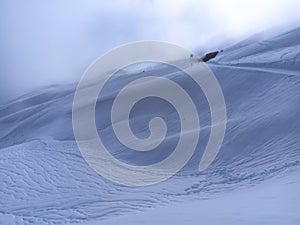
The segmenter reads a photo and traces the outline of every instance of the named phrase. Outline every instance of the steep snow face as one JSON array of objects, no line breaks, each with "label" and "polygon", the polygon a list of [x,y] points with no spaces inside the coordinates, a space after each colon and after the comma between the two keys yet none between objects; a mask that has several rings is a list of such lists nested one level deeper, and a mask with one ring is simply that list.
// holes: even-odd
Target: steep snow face
[{"label": "steep snow face", "polygon": [[246,40],[224,50],[215,61],[220,64],[243,65],[247,65],[263,67],[273,67],[279,69],[286,69],[300,71],[300,27],[289,32],[267,39],[263,40],[254,38],[250,38]]},{"label": "steep snow face", "polygon": [[[150,217],[165,217],[174,211],[183,211],[188,215],[181,224],[198,224],[197,215],[201,215],[210,224],[217,223],[213,209],[218,206],[221,211],[233,198],[236,205],[231,208],[231,212],[241,208],[241,216],[230,212],[218,218],[227,218],[230,224],[255,223],[275,224],[272,218],[273,205],[282,205],[275,209],[277,218],[289,218],[289,224],[298,224],[300,219],[295,210],[300,208],[299,191],[294,187],[299,187],[300,149],[300,82],[299,63],[300,28],[261,42],[248,40],[225,50],[210,66],[217,78],[224,93],[228,116],[226,135],[220,152],[211,166],[205,172],[199,172],[197,168],[210,132],[210,117],[209,108],[204,95],[184,73],[165,67],[148,67],[145,72],[131,72],[115,76],[107,86],[103,98],[98,101],[96,112],[103,109],[109,110],[117,91],[130,81],[142,76],[155,74],[173,80],[186,89],[197,105],[201,126],[200,141],[193,157],[181,171],[168,180],[156,185],[138,188],[120,186],[105,179],[92,170],[83,159],[74,140],[71,121],[73,96],[76,86],[72,85],[47,87],[38,92],[30,93],[0,107],[0,223],[34,223],[38,224],[88,222],[95,220],[104,224],[119,224],[120,220],[114,219],[118,214],[125,225],[134,223],[135,215],[128,212],[146,211],[149,207],[163,207],[162,213],[158,210],[138,218],[138,223]],[[164,118],[169,128],[166,139],[160,149],[144,157],[121,146],[113,136],[111,121],[106,117],[96,116],[99,135],[106,140],[106,145],[115,157],[125,162],[140,165],[147,165],[165,158],[171,153],[178,140],[179,125],[177,112],[169,103],[156,99],[146,99],[133,108],[130,121],[135,134],[140,137],[148,137],[147,123],[153,114]],[[247,209],[255,210],[254,205],[248,207],[240,203],[249,192],[257,201],[248,200],[249,204],[267,205],[265,213],[253,211],[247,215]],[[268,195],[269,186],[283,187],[288,184],[288,189],[278,188],[273,196]],[[209,207],[206,214],[199,214],[203,207]],[[255,184],[255,191],[247,191]],[[173,223],[172,218],[165,223]],[[292,203],[291,195],[296,196]],[[258,221],[253,219],[259,214]],[[291,213],[286,213],[291,206]],[[228,195],[223,199],[218,197]],[[181,222],[178,217],[175,222]],[[189,205],[191,199],[195,200]],[[267,181],[272,178],[272,182]]]}]

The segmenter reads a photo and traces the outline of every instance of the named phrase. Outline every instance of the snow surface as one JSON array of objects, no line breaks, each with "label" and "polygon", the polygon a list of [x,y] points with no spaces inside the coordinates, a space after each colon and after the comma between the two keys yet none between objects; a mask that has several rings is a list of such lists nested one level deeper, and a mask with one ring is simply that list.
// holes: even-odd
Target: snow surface
[{"label": "snow surface", "polygon": [[[172,68],[150,65],[144,70],[138,67],[138,71],[124,70],[107,84],[95,110],[109,109],[117,92],[127,83],[139,77],[155,74],[173,80],[186,89],[196,104],[203,129],[200,134],[200,142],[194,155],[187,165],[177,174],[168,180],[155,185],[137,188],[126,187],[115,184],[102,177],[89,167],[78,150],[72,130],[72,102],[76,85],[50,86],[36,92],[29,93],[0,107],[0,224],[205,224],[300,224],[300,178],[300,71],[300,27],[287,33],[261,41],[249,39],[224,50],[210,65],[220,84],[224,93],[228,114],[228,120],[225,138],[219,154],[209,169],[201,173],[197,170],[200,159],[208,139],[210,119],[209,108],[204,95],[186,75]],[[147,165],[167,157],[178,140],[178,116],[173,107],[166,102],[155,99],[138,103],[132,112],[131,123],[134,133],[141,138],[149,135],[149,131],[145,128],[154,112],[163,117],[170,128],[163,146],[164,151],[154,151],[144,157],[121,146],[115,139],[110,121],[96,115],[99,135],[103,138],[115,157],[126,162]]]}]

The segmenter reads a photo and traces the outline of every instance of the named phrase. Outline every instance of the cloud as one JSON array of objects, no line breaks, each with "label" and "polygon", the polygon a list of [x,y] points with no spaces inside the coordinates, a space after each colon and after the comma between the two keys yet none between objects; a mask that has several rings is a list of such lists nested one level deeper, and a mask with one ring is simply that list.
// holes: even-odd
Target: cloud
[{"label": "cloud", "polygon": [[248,0],[212,0],[208,1],[190,0],[175,1],[167,0],[154,0],[140,1],[136,0],[104,1],[89,0],[85,1],[43,1],[31,0],[25,1],[3,0],[0,4],[0,46],[1,50],[0,57],[0,103],[41,86],[50,84],[77,81],[91,62],[106,51],[118,45],[133,41],[146,40],[159,40],[168,41],[191,49],[200,48],[209,50],[221,46],[229,40],[235,41],[257,32],[276,26],[287,27],[297,25],[300,20],[299,12],[300,4],[298,0],[276,0],[270,1]]}]

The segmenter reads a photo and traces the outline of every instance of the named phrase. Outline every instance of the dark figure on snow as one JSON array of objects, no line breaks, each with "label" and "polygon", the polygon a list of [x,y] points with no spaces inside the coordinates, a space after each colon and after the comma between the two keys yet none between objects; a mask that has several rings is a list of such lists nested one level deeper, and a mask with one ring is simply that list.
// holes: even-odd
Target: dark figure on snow
[{"label": "dark figure on snow", "polygon": [[[206,54],[205,56],[200,59],[204,62],[210,61],[209,60],[214,58],[218,55],[219,51],[216,51],[215,52],[211,52]],[[223,50],[222,50],[219,52],[223,52]]]}]

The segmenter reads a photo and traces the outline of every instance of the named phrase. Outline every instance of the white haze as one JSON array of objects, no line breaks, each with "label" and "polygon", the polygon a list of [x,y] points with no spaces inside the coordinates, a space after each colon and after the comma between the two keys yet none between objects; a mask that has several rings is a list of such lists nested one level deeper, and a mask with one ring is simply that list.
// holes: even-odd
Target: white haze
[{"label": "white haze", "polygon": [[102,1],[91,0],[85,1],[46,1],[30,0],[26,1],[4,0],[0,2],[0,60],[0,104],[31,90],[39,88],[44,85],[57,84],[68,82],[77,82],[86,68],[93,60],[113,47],[129,42],[143,40],[161,40],[171,42],[193,50],[198,49],[207,51],[219,48],[225,48],[230,44],[255,33],[275,27],[286,30],[298,25],[300,20],[300,2],[296,0],[276,0],[270,1],[248,0],[243,1],[235,0],[212,0],[208,1],[200,0],[188,0],[182,1],[160,0],[136,1],[138,0]]}]

